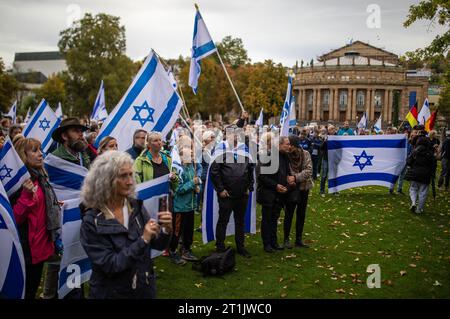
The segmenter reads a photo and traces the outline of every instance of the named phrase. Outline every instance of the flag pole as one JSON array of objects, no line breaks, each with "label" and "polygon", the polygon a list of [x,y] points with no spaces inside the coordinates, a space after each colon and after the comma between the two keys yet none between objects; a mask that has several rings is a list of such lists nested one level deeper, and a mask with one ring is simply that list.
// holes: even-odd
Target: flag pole
[{"label": "flag pole", "polygon": [[[231,86],[234,93],[236,97],[242,111],[243,112],[245,112],[245,110],[243,106],[235,88],[228,73],[217,48],[216,47],[216,52],[223,69]],[[197,11],[199,11],[199,8],[197,3],[194,3],[194,5]]]}]

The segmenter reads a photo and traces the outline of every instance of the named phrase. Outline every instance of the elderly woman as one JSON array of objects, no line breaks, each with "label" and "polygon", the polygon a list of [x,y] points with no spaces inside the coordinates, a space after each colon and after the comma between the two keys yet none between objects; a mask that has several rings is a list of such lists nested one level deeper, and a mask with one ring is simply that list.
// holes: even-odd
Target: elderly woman
[{"label": "elderly woman", "polygon": [[108,136],[106,136],[106,137],[102,139],[100,143],[99,142],[98,155],[99,155],[107,151],[112,150],[118,150],[118,145],[117,141],[114,137]]},{"label": "elderly woman", "polygon": [[147,136],[147,150],[145,151],[135,160],[134,167],[136,174],[136,179],[137,183],[141,183],[147,181],[160,177],[167,174],[170,174],[171,188],[176,189],[178,181],[178,177],[175,173],[175,169],[171,174],[172,160],[169,154],[162,150],[162,138],[160,133],[156,132],[150,132]]},{"label": "elderly woman", "polygon": [[92,264],[92,274],[90,280],[90,298],[102,299],[111,298],[135,298],[144,299],[156,297],[155,278],[151,256],[151,249],[164,250],[168,245],[171,237],[172,227],[172,218],[170,212],[160,212],[158,216],[159,224],[156,220],[151,219],[143,207],[142,201],[133,198],[135,187],[135,180],[133,168],[133,161],[129,154],[117,151],[109,151],[97,157],[85,179],[81,192],[82,205],[87,208],[82,221],[80,233],[80,240]]},{"label": "elderly woman", "polygon": [[25,299],[34,299],[41,280],[44,264],[55,252],[55,247],[54,242],[58,237],[57,232],[60,227],[60,207],[53,189],[49,184],[47,175],[44,166],[43,155],[41,151],[41,142],[32,138],[23,138],[16,141],[14,146],[19,156],[26,166],[31,176],[31,179],[26,180],[20,189],[10,197],[15,219],[19,229],[19,233],[24,253],[26,270],[26,284]]},{"label": "elderly woman", "polygon": [[288,155],[291,169],[293,173],[293,177],[290,185],[295,186],[294,190],[290,192],[287,200],[285,213],[284,226],[284,248],[292,248],[289,238],[293,216],[296,212],[296,234],[295,245],[298,247],[302,247],[309,248],[303,241],[302,238],[305,219],[308,200],[309,190],[313,187],[312,172],[312,162],[310,153],[307,151],[302,149],[299,137],[294,135],[289,135],[290,145],[290,151]]}]

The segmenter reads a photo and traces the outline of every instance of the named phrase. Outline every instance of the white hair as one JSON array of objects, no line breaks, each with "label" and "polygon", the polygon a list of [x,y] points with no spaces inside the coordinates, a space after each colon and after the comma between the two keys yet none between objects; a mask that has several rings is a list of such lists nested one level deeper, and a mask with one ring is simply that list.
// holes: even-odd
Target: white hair
[{"label": "white hair", "polygon": [[162,134],[159,132],[149,132],[147,136],[147,142],[150,142],[154,140],[152,139],[158,138],[162,139]]},{"label": "white hair", "polygon": [[[110,150],[112,151],[107,151],[97,157],[93,163],[84,181],[81,191],[81,202],[88,208],[94,208],[101,209],[116,195],[116,179],[118,178],[120,169],[124,166],[127,165],[133,166],[133,161],[130,155],[124,152]],[[134,194],[134,189],[135,185],[133,185],[133,196]],[[133,175],[133,182],[135,179]]]}]

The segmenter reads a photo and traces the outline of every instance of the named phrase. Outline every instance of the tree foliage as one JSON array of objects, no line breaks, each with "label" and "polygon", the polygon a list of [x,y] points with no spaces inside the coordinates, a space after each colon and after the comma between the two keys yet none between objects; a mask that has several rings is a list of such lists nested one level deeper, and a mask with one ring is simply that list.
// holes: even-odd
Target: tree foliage
[{"label": "tree foliage", "polygon": [[60,101],[64,108],[66,104],[66,94],[65,85],[64,81],[60,75],[51,75],[45,83],[39,88],[34,90],[36,96],[36,100],[39,101],[43,98],[45,98],[49,105],[55,109]]},{"label": "tree foliage", "polygon": [[102,79],[104,80],[106,103],[107,107],[110,111],[118,102],[128,87],[137,70],[136,66],[125,54],[126,47],[125,28],[120,25],[120,18],[102,13],[95,16],[88,13],[71,27],[62,31],[58,45],[67,62],[68,71],[64,79],[67,95],[67,102],[75,115],[86,115],[90,113]]},{"label": "tree foliage", "polygon": [[216,45],[219,52],[224,63],[230,66],[235,69],[240,66],[250,63],[246,49],[244,47],[242,39],[238,38],[233,38],[230,36],[226,36],[221,42]]},{"label": "tree foliage", "polygon": [[0,58],[0,110],[3,112],[7,112],[11,106],[14,101],[17,92],[19,88],[19,84],[15,78],[11,75],[6,72],[2,58]]}]

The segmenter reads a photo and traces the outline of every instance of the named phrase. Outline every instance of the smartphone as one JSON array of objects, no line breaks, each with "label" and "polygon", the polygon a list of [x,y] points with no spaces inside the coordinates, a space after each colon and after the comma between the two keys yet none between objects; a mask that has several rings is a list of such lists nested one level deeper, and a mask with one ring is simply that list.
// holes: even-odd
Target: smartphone
[{"label": "smartphone", "polygon": [[159,200],[158,212],[162,212],[169,211],[169,208],[168,195],[164,195],[160,197]]}]

